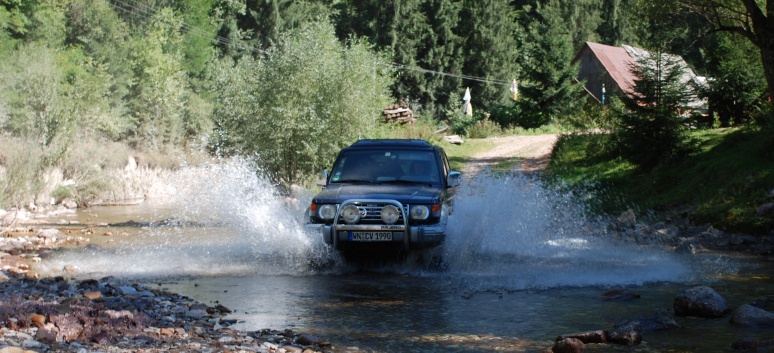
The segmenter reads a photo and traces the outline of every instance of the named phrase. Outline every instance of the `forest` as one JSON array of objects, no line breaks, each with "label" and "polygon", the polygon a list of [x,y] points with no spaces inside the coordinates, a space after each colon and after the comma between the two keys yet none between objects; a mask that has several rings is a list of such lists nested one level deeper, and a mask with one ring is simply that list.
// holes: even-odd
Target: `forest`
[{"label": "forest", "polygon": [[[709,125],[717,127],[759,123],[767,117],[774,78],[773,1],[719,0],[715,1],[553,0],[49,0],[0,0],[0,207],[27,206],[44,187],[40,177],[55,169],[75,185],[57,189],[54,198],[74,197],[83,204],[109,186],[101,171],[124,167],[126,154],[142,155],[145,166],[177,166],[180,155],[241,156],[254,157],[277,184],[291,185],[328,166],[339,149],[359,138],[404,136],[404,128],[382,124],[381,112],[386,106],[401,101],[408,103],[428,132],[446,127],[464,136],[473,124],[485,122],[499,129],[518,127],[528,129],[552,124],[579,129],[603,127],[609,114],[586,99],[572,58],[585,42],[632,46],[681,55],[698,74],[710,78],[710,86],[698,94],[710,99]],[[462,97],[467,87],[472,91],[473,117],[462,114]],[[514,101],[510,86],[518,81],[519,97]],[[639,146],[622,143],[622,148],[637,150]],[[635,102],[628,111],[644,106]]]}]

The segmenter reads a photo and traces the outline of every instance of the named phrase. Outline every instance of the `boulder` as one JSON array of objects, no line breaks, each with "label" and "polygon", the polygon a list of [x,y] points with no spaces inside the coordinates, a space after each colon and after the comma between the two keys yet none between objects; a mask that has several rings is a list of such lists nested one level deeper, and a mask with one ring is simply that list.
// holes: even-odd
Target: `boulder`
[{"label": "boulder", "polygon": [[730,319],[732,324],[744,327],[761,328],[769,328],[774,327],[774,314],[763,309],[748,304],[744,304],[735,310]]},{"label": "boulder", "polygon": [[622,319],[617,322],[614,327],[617,328],[626,326],[637,322],[640,326],[642,331],[646,332],[655,331],[668,330],[682,327],[669,315],[666,309],[656,309],[653,315],[647,316],[643,315],[630,319]]},{"label": "boulder", "polygon": [[609,342],[612,343],[624,345],[629,346],[639,345],[642,340],[641,330],[642,332],[641,326],[639,322],[633,322],[624,326],[618,327],[614,331],[609,333]]},{"label": "boulder", "polygon": [[551,350],[554,353],[578,353],[582,352],[585,348],[585,344],[581,340],[574,338],[564,338],[564,339],[557,341],[553,346]]},{"label": "boulder", "polygon": [[560,341],[569,338],[577,339],[585,344],[590,343],[607,343],[609,339],[608,338],[608,332],[604,330],[596,330],[598,331],[593,331],[578,333],[567,334],[558,336],[554,341]]},{"label": "boulder", "polygon": [[727,303],[725,299],[713,289],[707,286],[700,286],[691,288],[676,296],[673,303],[675,315],[680,316],[694,316],[712,318],[721,317],[730,311]]}]

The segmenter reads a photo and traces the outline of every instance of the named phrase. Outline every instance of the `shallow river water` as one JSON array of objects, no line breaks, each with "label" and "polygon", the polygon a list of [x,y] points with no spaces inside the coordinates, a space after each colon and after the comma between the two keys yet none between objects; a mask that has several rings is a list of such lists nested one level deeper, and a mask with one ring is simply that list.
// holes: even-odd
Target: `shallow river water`
[{"label": "shallow river water", "polygon": [[[176,291],[206,303],[220,303],[234,310],[228,318],[238,320],[235,329],[288,328],[322,337],[342,351],[389,352],[479,352],[483,351],[534,352],[549,348],[557,335],[600,329],[611,330],[617,320],[651,314],[658,308],[671,310],[674,296],[695,285],[710,285],[727,299],[732,309],[766,295],[774,295],[774,271],[769,261],[721,253],[678,255],[660,247],[635,245],[610,235],[606,223],[588,218],[576,202],[577,196],[551,192],[535,180],[516,175],[508,177],[480,176],[463,185],[457,196],[446,242],[441,250],[447,269],[431,270],[412,257],[405,263],[381,264],[346,264],[314,234],[305,233],[300,220],[309,195],[301,194],[295,202],[281,197],[245,163],[231,163],[183,170],[159,191],[163,196],[136,206],[94,207],[66,217],[95,226],[89,247],[58,252],[38,265],[40,274],[56,274],[66,265],[77,265],[80,277],[122,276]],[[723,319],[675,318],[682,328],[667,331],[643,333],[643,343],[632,350],[639,352],[732,352],[731,343],[742,337],[761,339],[774,337],[774,331],[738,329]],[[610,289],[626,289],[640,294],[637,299],[605,301],[601,294]],[[623,346],[590,345],[586,351],[633,351]]]}]

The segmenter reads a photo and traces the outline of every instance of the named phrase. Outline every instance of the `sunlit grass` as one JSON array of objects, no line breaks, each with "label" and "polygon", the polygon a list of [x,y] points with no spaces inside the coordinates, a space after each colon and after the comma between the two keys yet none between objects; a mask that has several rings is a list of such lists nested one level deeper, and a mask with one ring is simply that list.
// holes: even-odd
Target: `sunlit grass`
[{"label": "sunlit grass", "polygon": [[461,171],[466,164],[477,154],[490,150],[495,147],[495,143],[490,140],[482,139],[465,139],[463,144],[459,145],[452,144],[444,141],[439,144],[444,149],[447,154],[452,171],[453,170]]},{"label": "sunlit grass", "polygon": [[642,210],[655,210],[674,217],[688,216],[694,224],[708,223],[720,228],[732,231],[762,234],[774,228],[774,215],[758,215],[755,210],[761,205],[772,200],[766,197],[774,187],[774,153],[771,148],[771,137],[764,131],[752,128],[738,129],[701,130],[690,132],[697,148],[694,154],[681,160],[665,163],[650,171],[645,172],[602,148],[606,136],[596,135],[575,135],[562,138],[555,151],[550,170],[554,180],[578,187],[593,184],[600,190],[595,196],[596,206],[601,211],[614,214],[636,205]]}]

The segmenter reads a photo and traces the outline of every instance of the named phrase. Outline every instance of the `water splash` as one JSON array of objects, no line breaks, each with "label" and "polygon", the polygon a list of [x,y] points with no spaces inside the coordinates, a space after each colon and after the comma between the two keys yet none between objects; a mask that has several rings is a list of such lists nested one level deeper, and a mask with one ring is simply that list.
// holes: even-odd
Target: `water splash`
[{"label": "water splash", "polygon": [[[318,264],[327,264],[326,273],[339,273],[353,270],[342,265],[338,256],[317,235],[305,231],[302,217],[312,192],[295,199],[282,197],[266,178],[261,178],[252,164],[242,160],[232,160],[216,164],[183,168],[152,192],[158,196],[152,205],[158,209],[154,221],[164,214],[175,218],[165,226],[145,228],[135,237],[119,246],[61,253],[46,260],[39,273],[56,272],[68,263],[79,267],[82,274],[91,276],[106,275],[145,277],[278,275],[308,276],[321,273]],[[589,218],[577,204],[575,195],[553,192],[536,179],[519,174],[497,177],[482,173],[461,187],[455,199],[454,212],[449,219],[447,241],[441,249],[448,267],[446,272],[427,272],[411,263],[394,265],[380,270],[450,280],[470,287],[519,289],[599,285],[609,286],[684,280],[692,274],[689,267],[665,251],[612,242],[605,234],[605,226]]]},{"label": "water splash", "polygon": [[465,283],[465,287],[497,287],[515,290],[575,286],[608,286],[635,285],[653,282],[671,282],[687,280],[693,276],[691,268],[675,255],[662,250],[613,241],[607,232],[606,223],[587,216],[577,201],[577,195],[555,191],[541,183],[538,179],[518,173],[513,175],[485,176],[475,178],[462,187],[455,203],[455,211],[449,221],[445,253],[452,277]]},{"label": "water splash", "polygon": [[157,196],[146,205],[156,210],[151,217],[156,221],[167,215],[174,218],[163,226],[143,228],[135,238],[119,246],[64,253],[47,261],[41,269],[42,273],[57,271],[67,264],[75,265],[83,275],[112,275],[138,277],[203,276],[218,275],[305,275],[316,273],[315,264],[337,262],[337,257],[322,241],[320,237],[305,231],[301,219],[306,204],[298,200],[282,197],[266,178],[261,177],[252,163],[237,159],[216,164],[182,168],[167,181],[154,187],[152,194]]}]

